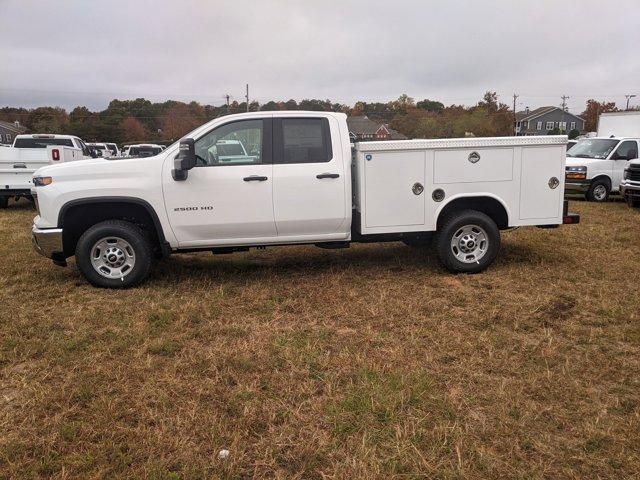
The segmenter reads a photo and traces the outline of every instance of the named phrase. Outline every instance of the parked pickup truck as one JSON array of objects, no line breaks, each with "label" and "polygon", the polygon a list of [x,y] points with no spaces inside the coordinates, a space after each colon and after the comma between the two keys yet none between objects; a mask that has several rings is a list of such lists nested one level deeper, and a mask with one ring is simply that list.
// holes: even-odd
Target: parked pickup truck
[{"label": "parked pickup truck", "polygon": [[640,208],[640,160],[634,160],[629,163],[629,167],[624,172],[623,179],[621,183],[621,194],[627,202],[629,206],[636,208]]},{"label": "parked pickup truck", "polygon": [[31,197],[32,179],[33,173],[39,168],[45,165],[89,158],[89,151],[83,141],[77,137],[65,135],[17,135],[12,146],[0,149],[0,208],[6,208],[10,198]]},{"label": "parked pickup truck", "polygon": [[[433,239],[443,265],[453,272],[480,272],[489,266],[498,255],[501,229],[531,225],[551,227],[580,221],[578,215],[567,214],[567,202],[563,200],[566,136],[554,136],[384,141],[351,144],[345,115],[338,112],[253,112],[222,117],[205,124],[154,157],[115,160],[99,159],[45,167],[35,173],[33,191],[39,209],[31,231],[35,249],[58,265],[66,266],[66,259],[74,255],[80,272],[95,286],[117,288],[133,286],[147,278],[153,259],[176,252],[208,251],[226,253],[273,245],[312,244],[325,248],[346,248],[353,242],[401,241],[412,246],[425,246]],[[242,149],[211,147],[234,144],[230,140],[241,142]]]}]

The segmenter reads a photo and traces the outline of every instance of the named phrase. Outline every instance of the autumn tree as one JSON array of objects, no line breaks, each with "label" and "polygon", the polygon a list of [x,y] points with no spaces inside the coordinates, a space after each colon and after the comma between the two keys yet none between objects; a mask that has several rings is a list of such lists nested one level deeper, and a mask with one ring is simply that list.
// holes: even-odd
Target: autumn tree
[{"label": "autumn tree", "polygon": [[142,124],[139,120],[133,117],[126,117],[122,122],[120,126],[122,131],[122,142],[128,142],[145,141],[148,137],[148,133]]},{"label": "autumn tree", "polygon": [[175,102],[163,115],[161,123],[161,137],[165,140],[173,141],[183,136],[187,133],[193,130],[205,122],[206,115],[203,107],[195,102],[188,104]]},{"label": "autumn tree", "polygon": [[585,130],[589,132],[596,131],[599,116],[601,113],[618,111],[615,102],[599,102],[593,99],[589,99],[587,102],[585,111],[581,115],[585,122]]}]

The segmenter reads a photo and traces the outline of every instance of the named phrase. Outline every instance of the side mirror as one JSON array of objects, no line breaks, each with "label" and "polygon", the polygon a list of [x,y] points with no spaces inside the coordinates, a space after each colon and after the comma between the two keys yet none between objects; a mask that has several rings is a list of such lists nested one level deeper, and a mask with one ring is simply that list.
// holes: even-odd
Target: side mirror
[{"label": "side mirror", "polygon": [[91,149],[90,152],[90,156],[93,158],[97,158],[98,156],[98,154],[96,150],[95,149]]},{"label": "side mirror", "polygon": [[187,179],[188,171],[196,166],[195,141],[191,138],[187,138],[180,141],[179,152],[174,161],[174,170],[172,170],[172,175],[175,181],[183,181]]}]

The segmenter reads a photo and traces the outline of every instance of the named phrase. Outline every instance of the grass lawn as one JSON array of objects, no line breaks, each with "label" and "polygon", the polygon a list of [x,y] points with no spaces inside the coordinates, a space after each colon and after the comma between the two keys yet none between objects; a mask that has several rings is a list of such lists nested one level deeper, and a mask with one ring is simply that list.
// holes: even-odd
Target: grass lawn
[{"label": "grass lawn", "polygon": [[[346,250],[327,251],[311,247],[286,247],[222,256],[208,254],[176,255],[158,264],[145,286],[123,292],[91,288],[71,265],[61,269],[32,251],[29,235],[33,211],[25,201],[0,213],[0,478],[376,478],[636,478],[640,469],[640,213],[619,202],[598,205],[577,201],[571,207],[582,215],[582,224],[553,230],[521,229],[504,233],[500,258],[487,272],[476,275],[451,275],[440,267],[432,251],[415,250],[398,243],[358,245]],[[230,450],[227,459],[217,458],[221,448]]]}]

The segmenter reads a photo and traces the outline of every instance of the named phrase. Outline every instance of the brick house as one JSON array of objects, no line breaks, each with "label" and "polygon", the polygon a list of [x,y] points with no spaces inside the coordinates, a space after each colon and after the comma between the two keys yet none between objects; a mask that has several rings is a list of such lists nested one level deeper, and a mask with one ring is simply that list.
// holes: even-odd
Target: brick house
[{"label": "brick house", "polygon": [[396,140],[402,140],[407,139],[407,137],[391,128],[386,124],[373,121],[366,116],[357,116],[355,117],[348,117],[347,120],[350,138],[354,141]]}]

